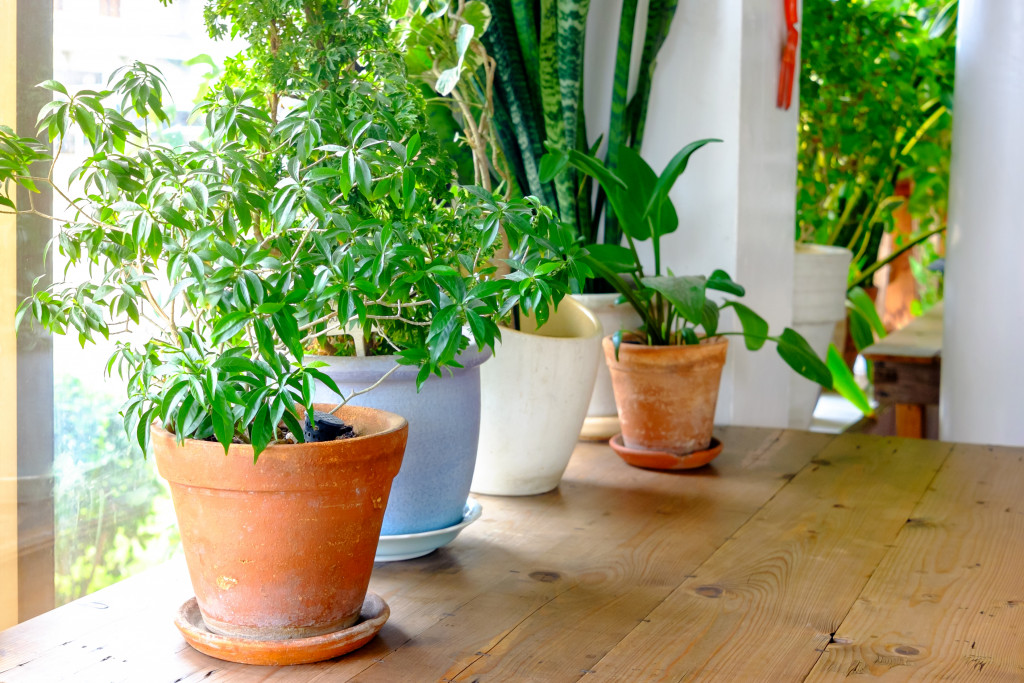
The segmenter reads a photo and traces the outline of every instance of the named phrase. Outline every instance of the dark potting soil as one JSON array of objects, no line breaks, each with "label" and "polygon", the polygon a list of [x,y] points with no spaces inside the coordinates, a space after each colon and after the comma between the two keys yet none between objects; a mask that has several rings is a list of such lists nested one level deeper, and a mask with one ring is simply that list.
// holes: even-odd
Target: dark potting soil
[{"label": "dark potting soil", "polygon": [[345,439],[356,436],[354,428],[339,418],[331,414],[319,411],[314,411],[315,426],[311,423],[308,413],[305,419],[303,431],[306,442],[321,442]]}]

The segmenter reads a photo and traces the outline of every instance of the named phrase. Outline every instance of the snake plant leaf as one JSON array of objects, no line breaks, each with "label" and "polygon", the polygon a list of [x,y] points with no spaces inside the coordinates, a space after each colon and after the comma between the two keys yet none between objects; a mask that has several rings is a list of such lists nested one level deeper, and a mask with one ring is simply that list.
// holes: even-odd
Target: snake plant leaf
[{"label": "snake plant leaf", "polygon": [[741,297],[745,295],[745,288],[732,280],[727,272],[717,269],[708,277],[707,288]]},{"label": "snake plant leaf", "polygon": [[832,375],[833,387],[841,396],[849,401],[866,416],[874,417],[874,412],[865,393],[857,383],[853,375],[842,356],[834,344],[830,344],[827,354],[826,364]]},{"label": "snake plant leaf", "polygon": [[639,149],[643,140],[647,113],[657,56],[666,39],[678,5],[678,0],[651,0],[648,7],[646,28],[643,47],[637,77],[635,92],[627,107],[628,128],[631,132],[629,144]]},{"label": "snake plant leaf", "polygon": [[706,278],[702,276],[658,276],[642,278],[642,283],[662,294],[677,310],[684,319],[694,325],[701,325],[704,319],[706,295]]},{"label": "snake plant leaf", "polygon": [[815,382],[828,389],[833,388],[833,379],[832,374],[827,365],[821,360],[802,336],[791,328],[787,327],[776,340],[778,353],[788,365],[800,375]]},{"label": "snake plant leaf", "polygon": [[753,351],[760,349],[768,338],[769,324],[760,316],[748,307],[736,301],[725,302],[722,307],[731,307],[735,310],[741,325],[747,349]]},{"label": "snake plant leaf", "polygon": [[623,0],[621,12],[612,87],[612,96],[609,123],[608,148],[606,160],[610,168],[618,168],[620,147],[628,143],[627,118],[626,113],[633,39],[635,28],[638,0]]}]

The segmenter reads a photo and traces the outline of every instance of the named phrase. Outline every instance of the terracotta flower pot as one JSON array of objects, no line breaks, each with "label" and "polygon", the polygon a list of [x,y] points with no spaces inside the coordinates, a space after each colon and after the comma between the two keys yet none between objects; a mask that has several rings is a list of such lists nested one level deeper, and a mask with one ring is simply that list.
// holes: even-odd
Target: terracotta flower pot
[{"label": "terracotta flower pot", "polygon": [[604,337],[603,345],[612,380],[622,431],[622,441],[627,448],[662,452],[680,456],[708,449],[711,444],[715,409],[728,343],[724,337],[716,337],[696,345],[674,346],[649,346],[638,343],[621,343],[617,361],[612,338]]},{"label": "terracotta flower pot", "polygon": [[[407,420],[392,413],[347,405],[335,413],[355,428],[358,436],[347,440],[267,447],[254,465],[251,446],[232,445],[226,457],[220,443],[189,440],[179,447],[173,435],[156,426],[151,430],[159,473],[169,482],[185,555],[200,612],[207,628],[214,633],[263,640],[302,638],[335,632],[356,623],[364,601],[392,479],[399,470],[407,438]],[[318,405],[319,410],[329,411],[334,406]]]}]

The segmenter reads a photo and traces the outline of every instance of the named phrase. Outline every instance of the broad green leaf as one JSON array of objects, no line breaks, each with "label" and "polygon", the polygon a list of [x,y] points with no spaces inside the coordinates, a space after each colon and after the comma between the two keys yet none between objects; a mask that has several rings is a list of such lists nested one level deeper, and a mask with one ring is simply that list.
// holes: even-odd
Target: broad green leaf
[{"label": "broad green leaf", "polygon": [[700,325],[704,317],[704,304],[706,296],[706,279],[702,276],[660,276],[642,278],[643,284],[663,294],[672,304],[683,318],[694,325]]},{"label": "broad green leaf", "polygon": [[723,292],[741,297],[745,295],[745,289],[740,285],[732,280],[728,273],[717,268],[709,277],[707,283],[707,288]]},{"label": "broad green leaf", "polygon": [[687,145],[674,156],[666,166],[659,177],[643,216],[652,215],[655,209],[660,210],[660,205],[664,202],[671,201],[667,198],[669,192],[680,175],[684,172],[693,153],[711,142],[721,142],[721,140],[709,138],[696,141]]},{"label": "broad green leaf", "polygon": [[827,354],[826,364],[832,375],[833,387],[840,395],[849,401],[866,416],[871,417],[875,415],[867,396],[857,383],[853,374],[850,370],[842,356],[834,344],[830,344]]},{"label": "broad green leaf", "polygon": [[877,334],[879,338],[884,338],[887,333],[885,328],[878,314],[874,303],[864,289],[860,287],[853,287],[847,293],[848,305],[850,305],[861,314],[870,325],[873,331]]},{"label": "broad green leaf", "polygon": [[775,339],[777,343],[778,352],[785,362],[800,375],[817,383],[828,389],[832,388],[832,374],[826,364],[821,360],[802,336],[791,328],[786,327],[779,337]]},{"label": "broad green leaf", "polygon": [[226,395],[222,387],[219,387],[215,393],[212,408],[212,416],[214,432],[218,441],[224,448],[226,455],[233,440],[234,432],[234,417]]},{"label": "broad green leaf", "polygon": [[753,352],[760,349],[768,338],[769,330],[769,325],[764,319],[748,307],[735,301],[728,301],[723,307],[731,307],[735,310],[743,331],[746,347]]}]

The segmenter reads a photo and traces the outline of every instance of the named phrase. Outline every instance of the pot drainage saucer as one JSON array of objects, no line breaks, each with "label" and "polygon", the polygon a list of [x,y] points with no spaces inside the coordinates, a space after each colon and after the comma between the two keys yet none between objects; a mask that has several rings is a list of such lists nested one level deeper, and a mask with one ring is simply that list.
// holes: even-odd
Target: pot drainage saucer
[{"label": "pot drainage saucer", "polygon": [[668,452],[627,447],[624,445],[621,432],[610,439],[609,444],[614,451],[626,462],[631,465],[642,468],[664,470],[677,470],[697,468],[707,464],[722,451],[723,445],[718,439],[713,437],[708,448],[681,456]]},{"label": "pot drainage saucer", "polygon": [[454,525],[441,529],[409,534],[381,535],[378,545],[375,558],[375,562],[387,562],[411,559],[425,555],[449,543],[467,526],[478,519],[482,512],[482,507],[476,500],[469,498],[466,504],[462,521]]},{"label": "pot drainage saucer", "polygon": [[311,637],[276,640],[264,640],[217,634],[210,631],[203,622],[196,599],[192,597],[182,605],[175,619],[175,624],[189,644],[198,651],[222,660],[255,665],[290,665],[317,662],[343,655],[366,644],[378,633],[390,615],[390,610],[386,602],[375,593],[367,592],[358,620],[353,626],[331,633]]}]

